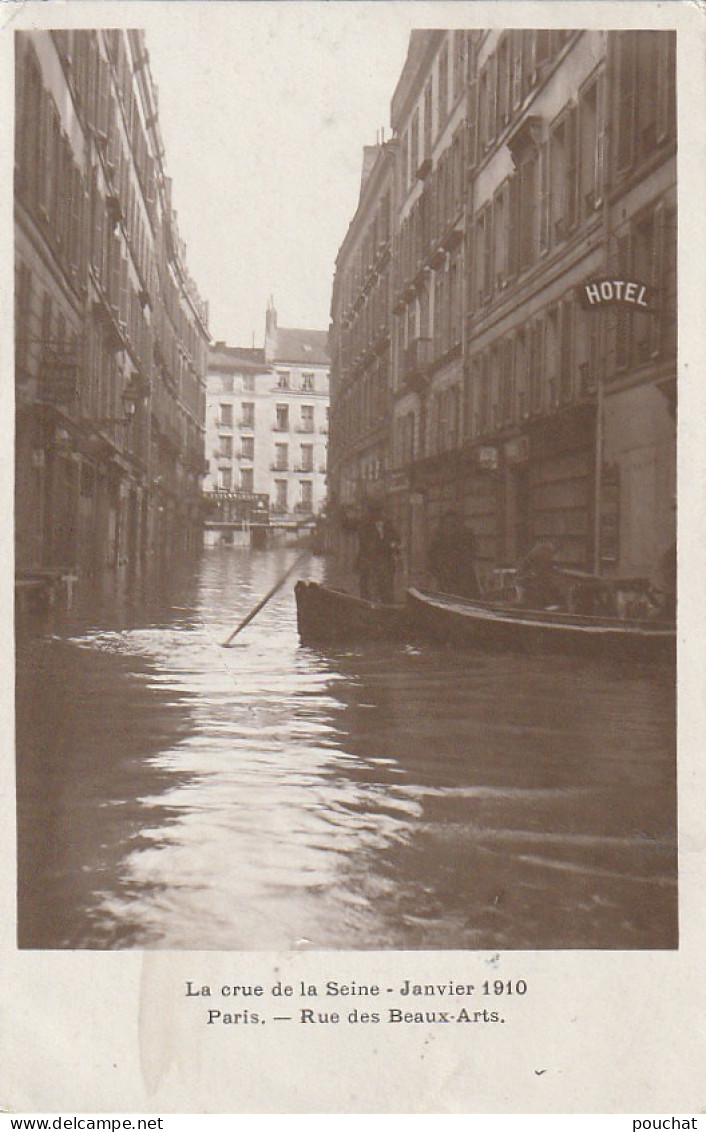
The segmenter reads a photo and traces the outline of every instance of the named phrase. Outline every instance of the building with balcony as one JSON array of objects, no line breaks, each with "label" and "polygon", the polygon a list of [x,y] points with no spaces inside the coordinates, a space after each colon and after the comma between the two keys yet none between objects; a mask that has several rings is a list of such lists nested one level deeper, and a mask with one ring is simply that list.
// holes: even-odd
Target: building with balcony
[{"label": "building with balcony", "polygon": [[392,98],[391,121],[395,137],[399,139],[396,184],[396,234],[393,281],[394,345],[392,383],[394,402],[391,448],[390,511],[407,550],[405,560],[412,575],[424,560],[429,525],[434,523],[452,493],[448,456],[459,447],[464,373],[463,340],[463,287],[465,262],[468,32],[461,30],[412,31],[407,60]]},{"label": "building with balcony", "polygon": [[[383,494],[405,544],[403,583],[424,575],[426,546],[443,510],[456,509],[475,532],[481,577],[490,584],[496,568],[514,564],[538,539],[551,539],[565,565],[612,574],[654,577],[660,558],[674,542],[676,358],[676,196],[675,33],[669,31],[503,30],[484,31],[415,31],[392,101],[395,179],[392,242],[394,336],[392,340],[390,458]],[[351,378],[334,354],[332,415],[336,423]],[[354,437],[333,430],[331,464],[335,470]],[[344,325],[335,282],[332,339],[338,342]],[[651,98],[638,97],[638,84],[650,75]]]},{"label": "building with balcony", "polygon": [[86,577],[107,569],[137,571],[151,561],[167,562],[200,544],[207,311],[187,270],[164,166],[157,102],[144,35],[140,30],[18,31],[16,38],[15,222],[16,430],[16,563],[19,572],[62,568]]},{"label": "building with balcony", "polygon": [[[350,513],[359,508],[362,499],[379,496],[386,492],[392,424],[391,376],[392,366],[392,241],[396,142],[380,140],[376,146],[365,147],[358,207],[337,257],[333,289],[331,334],[332,382],[331,453],[335,453],[335,463],[329,462],[330,501],[341,512]],[[345,538],[341,527],[338,554],[351,559],[355,553],[354,538]]]},{"label": "building with balcony", "polygon": [[265,348],[238,348],[219,342],[211,348],[208,368],[206,410],[206,449],[209,471],[203,484],[208,506],[206,542],[232,541],[236,532],[266,524],[272,531],[293,528],[322,513],[326,496],[328,436],[329,370],[326,332],[277,327],[277,314],[271,302],[266,315]]}]

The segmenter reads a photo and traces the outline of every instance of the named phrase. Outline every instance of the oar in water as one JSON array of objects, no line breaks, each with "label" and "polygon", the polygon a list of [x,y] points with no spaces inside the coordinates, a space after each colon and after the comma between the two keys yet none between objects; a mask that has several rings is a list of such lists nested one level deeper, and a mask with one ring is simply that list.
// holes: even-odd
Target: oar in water
[{"label": "oar in water", "polygon": [[222,647],[226,648],[230,647],[233,640],[254,618],[270,600],[274,595],[282,586],[288,578],[310,555],[312,551],[306,551],[298,557],[295,561],[279,579],[275,584],[238,625],[227,639],[226,641],[222,642]]}]

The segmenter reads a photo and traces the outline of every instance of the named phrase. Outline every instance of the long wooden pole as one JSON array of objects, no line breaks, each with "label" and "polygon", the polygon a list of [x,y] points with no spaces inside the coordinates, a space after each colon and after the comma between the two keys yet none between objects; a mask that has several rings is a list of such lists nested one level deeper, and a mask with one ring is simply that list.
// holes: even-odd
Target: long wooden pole
[{"label": "long wooden pole", "polygon": [[255,617],[259,613],[296,569],[310,556],[312,551],[308,550],[299,556],[295,561],[277,581],[273,587],[266,594],[237,626],[227,639],[226,641],[222,642],[222,647],[226,648],[230,647],[233,640]]}]

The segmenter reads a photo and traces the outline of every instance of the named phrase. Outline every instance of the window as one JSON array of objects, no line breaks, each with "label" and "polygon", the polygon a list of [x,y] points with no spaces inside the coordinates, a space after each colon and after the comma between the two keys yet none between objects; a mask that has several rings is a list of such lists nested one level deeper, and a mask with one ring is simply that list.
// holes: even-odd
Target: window
[{"label": "window", "polygon": [[313,507],[313,482],[308,480],[302,480],[300,483],[300,499],[302,511],[311,511]]},{"label": "window", "polygon": [[510,38],[507,34],[500,42],[497,53],[497,111],[498,125],[501,130],[506,125],[510,118],[511,102],[510,75]]},{"label": "window", "polygon": [[433,95],[432,80],[430,79],[425,89],[424,100],[424,134],[423,159],[431,158],[432,140]]},{"label": "window", "polygon": [[448,46],[445,44],[441,54],[439,62],[438,83],[438,119],[439,129],[443,128],[448,112]]},{"label": "window", "polygon": [[571,105],[552,128],[550,142],[551,235],[554,243],[565,238],[575,225],[577,216],[577,108]]},{"label": "window", "polygon": [[476,220],[475,261],[476,270],[475,289],[477,302],[475,306],[479,307],[491,297],[493,288],[492,223],[492,207],[488,203],[478,214]]},{"label": "window", "polygon": [[487,432],[490,427],[491,401],[491,375],[488,356],[484,354],[480,360],[478,399],[478,430],[481,435]]},{"label": "window", "polygon": [[542,384],[544,353],[544,319],[537,319],[530,328],[529,335],[528,396],[530,413],[540,412],[542,405]]},{"label": "window", "polygon": [[254,375],[243,375],[242,382],[242,387],[244,391],[254,392],[255,388],[255,380]]},{"label": "window", "polygon": [[244,402],[241,405],[242,418],[241,419],[241,427],[248,428],[254,428],[254,414],[255,408],[254,403]]},{"label": "window", "polygon": [[514,416],[514,403],[515,399],[513,357],[513,341],[509,339],[501,344],[500,405],[502,423],[507,424],[512,423]]},{"label": "window", "polygon": [[[615,51],[617,101],[616,124],[617,139],[616,152],[616,166],[618,173],[627,170],[636,161],[649,156],[657,146],[673,135],[675,118],[675,33],[671,31],[620,31],[612,33]],[[638,87],[646,75],[650,76],[650,97],[641,96]]]},{"label": "window", "polygon": [[514,381],[518,415],[520,420],[524,420],[528,415],[528,360],[527,335],[524,329],[516,335],[514,354]]},{"label": "window", "polygon": [[302,444],[300,447],[301,452],[300,461],[300,466],[302,471],[312,471],[314,466],[313,448],[313,444]]},{"label": "window", "polygon": [[275,429],[278,431],[288,431],[289,427],[289,406],[285,404],[278,404],[276,407],[276,418]]},{"label": "window", "polygon": [[301,387],[303,391],[314,392],[315,374],[307,371],[302,373],[302,385]]},{"label": "window", "polygon": [[286,511],[288,504],[287,493],[288,489],[288,485],[286,480],[279,479],[274,481],[275,491],[275,500],[276,508],[281,511]]},{"label": "window", "polygon": [[574,394],[574,357],[573,340],[574,318],[574,304],[570,298],[566,298],[560,305],[560,342],[559,365],[559,397],[562,403],[566,403],[572,399]]},{"label": "window", "polygon": [[290,389],[290,378],[289,371],[278,371],[278,376],[277,387],[280,389]]},{"label": "window", "polygon": [[301,430],[304,432],[314,432],[314,406],[303,405],[301,408]]},{"label": "window", "polygon": [[219,468],[218,477],[219,487],[224,490],[229,490],[232,486],[232,469],[229,467]]},{"label": "window", "polygon": [[547,403],[549,408],[554,408],[558,403],[559,357],[560,340],[559,335],[559,311],[557,306],[553,306],[547,313],[545,328],[545,359],[544,364],[547,386]]},{"label": "window", "polygon": [[252,468],[241,468],[240,473],[240,487],[242,491],[252,493],[254,489],[254,472]]},{"label": "window", "polygon": [[219,443],[220,456],[229,460],[232,456],[232,447],[233,443],[232,436],[224,436],[220,438]]},{"label": "window", "polygon": [[232,404],[226,403],[220,403],[220,417],[219,422],[222,427],[229,428],[233,428],[233,408]]},{"label": "window", "polygon": [[419,110],[417,109],[413,113],[410,135],[410,180],[414,179],[419,163]]},{"label": "window", "polygon": [[241,456],[243,459],[250,460],[254,460],[254,437],[251,436],[247,437],[243,437],[241,443]]},{"label": "window", "polygon": [[465,77],[466,31],[461,30],[453,31],[453,102],[457,102],[461,95],[463,88]]},{"label": "window", "polygon": [[275,468],[278,470],[287,470],[288,466],[288,443],[277,443],[275,446]]},{"label": "window", "polygon": [[221,386],[222,392],[226,393],[233,392],[234,380],[232,375],[222,375],[221,380]]},{"label": "window", "polygon": [[[632,272],[637,279],[649,285],[654,294],[661,286],[664,262],[664,209],[661,204],[657,209],[637,222],[634,227],[633,244],[633,265]],[[661,343],[660,310],[662,303],[661,297],[656,299],[657,310],[650,312],[636,310],[633,315],[635,360],[637,364],[643,363],[659,353]]]},{"label": "window", "polygon": [[601,204],[603,192],[603,162],[605,142],[604,137],[605,125],[603,119],[603,75],[597,78],[582,92],[579,105],[579,206],[582,214],[587,217]]},{"label": "window", "polygon": [[493,220],[494,238],[494,267],[497,289],[503,289],[507,283],[508,273],[508,249],[507,244],[508,232],[507,215],[508,187],[506,182],[496,192],[494,200],[494,216]]}]

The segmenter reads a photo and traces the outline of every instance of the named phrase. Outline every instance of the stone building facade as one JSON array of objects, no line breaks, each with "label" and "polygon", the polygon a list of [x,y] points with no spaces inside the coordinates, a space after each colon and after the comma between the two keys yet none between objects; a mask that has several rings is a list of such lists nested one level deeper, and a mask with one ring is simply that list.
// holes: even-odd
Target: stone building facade
[{"label": "stone building facade", "polygon": [[[488,31],[413,31],[406,62],[392,100],[395,182],[392,242],[394,330],[389,392],[392,402],[384,496],[404,541],[402,584],[425,576],[425,547],[443,511],[454,509],[475,532],[480,575],[488,585],[499,568],[513,565],[539,539],[551,539],[565,565],[609,574],[654,576],[660,557],[674,540],[676,357],[676,181],[675,32],[503,29]],[[338,355],[334,356],[332,471],[338,469],[340,401],[353,379]],[[602,281],[619,281],[609,302],[591,303],[586,288]],[[331,336],[338,336],[342,316],[335,286]],[[639,98],[638,85],[650,75],[651,98]],[[332,475],[333,497],[342,486]]]},{"label": "stone building facade", "polygon": [[60,567],[88,577],[106,571],[139,572],[151,561],[167,561],[200,545],[201,534],[207,311],[187,270],[164,168],[157,99],[143,32],[130,30],[20,31],[16,33],[15,258],[16,482],[16,558],[18,572]]}]

